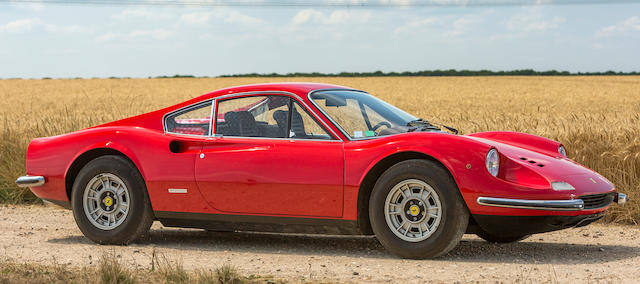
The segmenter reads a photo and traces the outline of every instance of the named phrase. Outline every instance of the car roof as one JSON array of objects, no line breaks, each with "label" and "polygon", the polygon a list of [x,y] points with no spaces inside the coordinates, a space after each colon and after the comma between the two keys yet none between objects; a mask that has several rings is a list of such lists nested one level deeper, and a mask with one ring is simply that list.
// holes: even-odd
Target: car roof
[{"label": "car roof", "polygon": [[171,106],[147,113],[119,120],[96,126],[94,127],[99,127],[130,124],[133,125],[146,125],[144,126],[155,125],[151,128],[161,128],[162,124],[161,119],[157,119],[168,113],[204,101],[226,95],[253,92],[274,92],[278,91],[292,93],[298,96],[304,101],[308,101],[307,94],[312,91],[324,89],[341,89],[354,90],[353,88],[337,85],[320,83],[300,82],[279,82],[277,83],[267,83],[236,86],[217,90]]},{"label": "car roof", "polygon": [[279,82],[277,83],[265,83],[236,86],[217,90],[200,96],[195,99],[201,100],[214,98],[225,95],[237,93],[264,91],[280,91],[293,93],[304,98],[309,92],[324,89],[351,89],[353,88],[337,85],[321,83],[301,82]]}]

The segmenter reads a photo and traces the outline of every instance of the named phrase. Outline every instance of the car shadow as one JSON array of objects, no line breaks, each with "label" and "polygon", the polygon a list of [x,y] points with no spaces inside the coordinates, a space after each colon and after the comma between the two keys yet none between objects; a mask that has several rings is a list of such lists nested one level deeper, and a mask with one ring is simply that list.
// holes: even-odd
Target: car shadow
[{"label": "car shadow", "polygon": [[[338,236],[287,234],[243,232],[209,232],[200,230],[178,229],[157,229],[151,231],[148,238],[130,246],[139,247],[147,247],[202,251],[226,251],[256,253],[288,254],[361,257],[372,258],[398,258],[384,249],[380,243],[373,236]],[[529,240],[507,244],[492,244],[476,238],[465,237],[453,251],[437,260],[442,261],[498,263],[532,263],[545,264],[549,263],[576,264],[584,264],[603,263],[640,256],[640,247],[636,246],[579,244],[545,242],[534,236]],[[48,242],[62,244],[91,244],[93,243],[82,235],[50,239]]]}]

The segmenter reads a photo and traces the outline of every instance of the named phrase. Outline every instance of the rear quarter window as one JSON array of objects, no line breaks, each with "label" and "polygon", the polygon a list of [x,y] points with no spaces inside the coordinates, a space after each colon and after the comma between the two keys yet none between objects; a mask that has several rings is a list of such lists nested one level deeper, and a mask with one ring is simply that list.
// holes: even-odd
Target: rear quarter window
[{"label": "rear quarter window", "polygon": [[166,132],[189,135],[207,136],[209,134],[211,122],[211,112],[212,102],[210,101],[204,103],[198,104],[170,114],[165,117],[164,123]]}]

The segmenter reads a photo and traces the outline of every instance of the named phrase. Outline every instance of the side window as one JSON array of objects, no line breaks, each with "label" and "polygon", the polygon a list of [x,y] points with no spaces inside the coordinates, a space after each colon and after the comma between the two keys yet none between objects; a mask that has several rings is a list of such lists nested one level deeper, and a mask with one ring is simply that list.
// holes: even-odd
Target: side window
[{"label": "side window", "polygon": [[219,101],[217,107],[215,133],[225,136],[256,137],[285,138],[286,134],[289,106],[289,97],[283,96],[252,96],[246,97],[235,98]]},{"label": "side window", "polygon": [[329,140],[333,139],[323,127],[309,114],[305,108],[300,105],[297,101],[294,101],[292,109],[291,120],[291,127],[289,135],[290,138],[305,139],[322,139]]},{"label": "side window", "polygon": [[357,100],[350,98],[339,100],[327,100],[323,102],[325,107],[323,108],[329,116],[333,118],[337,124],[341,126],[347,134],[354,138],[361,138],[367,136],[374,136],[366,131],[370,129],[367,122],[364,118],[363,113]]},{"label": "side window", "polygon": [[212,104],[210,101],[205,103],[194,106],[172,114],[165,117],[165,122],[166,131],[172,133],[194,135],[200,135],[204,136],[209,135],[209,129],[211,122],[211,108]]}]

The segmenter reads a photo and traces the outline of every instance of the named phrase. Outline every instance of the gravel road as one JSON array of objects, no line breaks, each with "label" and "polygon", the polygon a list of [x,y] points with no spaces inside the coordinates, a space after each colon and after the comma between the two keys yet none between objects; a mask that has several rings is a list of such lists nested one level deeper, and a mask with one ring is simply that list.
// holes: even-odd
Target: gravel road
[{"label": "gravel road", "polygon": [[0,206],[0,259],[22,263],[59,264],[74,266],[91,266],[107,251],[114,251],[124,264],[132,268],[149,268],[153,251],[170,259],[181,262],[186,269],[210,269],[230,262],[244,274],[268,275],[293,282],[309,281],[372,282],[495,282],[514,283],[545,282],[574,283],[597,282],[631,283],[640,281],[640,226],[628,226],[595,224],[584,228],[572,229],[533,236],[522,242],[504,245],[491,244],[468,234],[456,249],[447,256],[433,260],[403,260],[390,254],[372,237],[296,235],[257,233],[214,233],[197,230],[165,228],[157,222],[153,225],[150,239],[142,243],[125,246],[103,246],[92,243],[77,229],[70,211],[48,206]]}]

